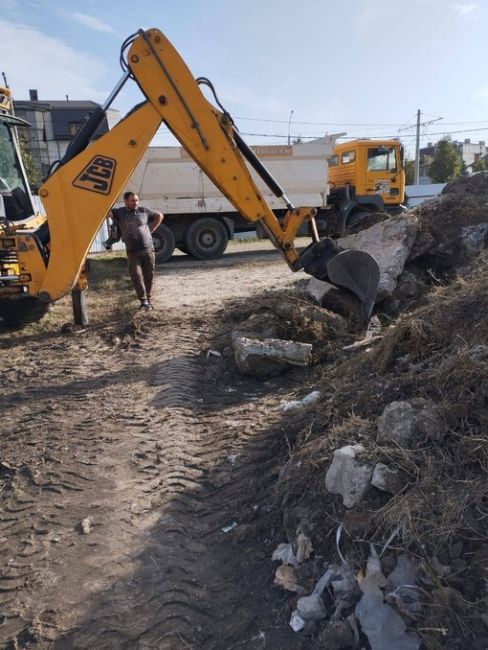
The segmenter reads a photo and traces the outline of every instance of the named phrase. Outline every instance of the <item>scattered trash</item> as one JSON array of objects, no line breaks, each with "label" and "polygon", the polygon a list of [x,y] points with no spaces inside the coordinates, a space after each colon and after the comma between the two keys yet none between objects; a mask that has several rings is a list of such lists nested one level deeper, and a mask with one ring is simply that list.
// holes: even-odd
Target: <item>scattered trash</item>
[{"label": "scattered trash", "polygon": [[272,561],[281,561],[285,565],[298,566],[298,561],[294,552],[291,544],[287,543],[281,543],[275,550],[272,555]]},{"label": "scattered trash", "polygon": [[297,537],[297,542],[296,561],[300,564],[304,561],[309,559],[311,554],[313,551],[312,543],[309,537],[304,534],[300,532]]},{"label": "scattered trash", "polygon": [[293,610],[289,623],[292,628],[294,632],[298,632],[302,630],[303,629],[305,625],[305,621],[301,618],[297,611],[298,610]]},{"label": "scattered trash", "polygon": [[297,576],[295,568],[292,566],[281,565],[276,569],[274,583],[275,586],[282,588],[288,591],[300,593],[306,593],[306,590],[297,583]]},{"label": "scattered trash", "polygon": [[304,596],[298,599],[297,604],[297,608],[296,610],[300,618],[305,621],[310,620],[321,620],[327,616],[327,611],[324,603],[322,599],[319,595],[313,593],[309,596]]},{"label": "scattered trash", "polygon": [[90,515],[82,520],[80,524],[82,532],[82,533],[86,535],[90,533],[93,520],[93,519]]},{"label": "scattered trash", "polygon": [[238,523],[235,521],[233,521],[221,528],[222,532],[227,533],[233,530],[238,527]]},{"label": "scattered trash", "polygon": [[415,632],[407,632],[407,625],[400,615],[390,605],[385,603],[382,588],[386,586],[387,582],[381,570],[381,565],[377,553],[371,544],[371,554],[366,566],[366,574],[360,585],[363,596],[356,606],[355,611],[363,632],[367,637],[372,650],[418,650],[421,643],[420,637]]},{"label": "scattered trash", "polygon": [[321,391],[314,391],[300,400],[289,400],[291,401],[283,400],[280,404],[281,409],[283,412],[296,411],[302,409],[317,403],[321,395]]},{"label": "scattered trash", "polygon": [[223,356],[222,355],[221,353],[215,350],[209,349],[206,354],[206,358],[209,359],[210,356],[219,357]]}]

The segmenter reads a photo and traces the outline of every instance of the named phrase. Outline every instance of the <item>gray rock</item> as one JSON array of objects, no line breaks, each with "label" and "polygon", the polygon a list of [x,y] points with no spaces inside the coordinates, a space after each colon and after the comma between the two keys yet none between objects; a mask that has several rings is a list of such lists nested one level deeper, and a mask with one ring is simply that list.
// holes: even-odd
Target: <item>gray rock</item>
[{"label": "gray rock", "polygon": [[266,378],[280,374],[284,369],[293,366],[307,366],[311,362],[312,352],[312,345],[298,342],[275,339],[265,339],[261,341],[240,336],[235,336],[233,340],[234,357],[237,365],[242,373],[262,378]]},{"label": "gray rock", "polygon": [[393,494],[397,493],[403,488],[405,484],[398,470],[393,470],[383,463],[377,463],[374,468],[374,469],[371,481],[372,485],[383,491]]},{"label": "gray rock", "polygon": [[488,223],[479,223],[481,224],[472,225],[464,227],[461,232],[461,237],[468,253],[472,254],[476,254],[482,251],[486,247],[488,240]]},{"label": "gray rock", "polygon": [[433,403],[422,399],[413,399],[415,400],[393,402],[385,408],[377,423],[378,429],[377,442],[388,444],[393,443],[405,448],[411,447],[428,439],[441,442],[446,432],[446,426],[440,408]]},{"label": "gray rock", "polygon": [[418,223],[417,217],[411,212],[404,215],[396,216],[375,225],[354,235],[349,235],[338,240],[338,244],[344,248],[362,250],[372,255],[378,263],[380,270],[380,280],[378,291],[377,302],[392,294],[397,284],[397,279],[402,272],[417,235]]},{"label": "gray rock", "polygon": [[320,620],[326,617],[327,613],[324,603],[321,597],[315,594],[299,598],[297,602],[297,611],[299,616],[305,621],[316,620]]},{"label": "gray rock", "polygon": [[370,486],[373,467],[368,464],[362,464],[356,460],[356,456],[365,449],[362,445],[348,445],[335,451],[333,460],[326,473],[325,482],[326,489],[333,494],[340,494],[343,499],[343,505],[348,508],[352,508],[359,503]]}]

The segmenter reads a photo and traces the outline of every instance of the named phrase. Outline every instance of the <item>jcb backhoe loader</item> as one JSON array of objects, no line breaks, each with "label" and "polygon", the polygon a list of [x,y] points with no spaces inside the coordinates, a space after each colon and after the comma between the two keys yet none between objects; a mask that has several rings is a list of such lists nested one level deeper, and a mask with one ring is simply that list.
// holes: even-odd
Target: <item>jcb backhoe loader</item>
[{"label": "jcb backhoe loader", "polygon": [[[372,257],[361,251],[341,250],[330,238],[319,239],[312,208],[292,206],[281,188],[242,139],[229,113],[222,107],[209,80],[205,78],[195,79],[173,46],[159,30],[152,29],[131,35],[121,46],[122,77],[105,103],[90,115],[70,144],[65,155],[54,167],[39,191],[47,217],[35,215],[14,135],[16,118],[8,114],[9,94],[4,88],[0,101],[0,146],[11,162],[8,171],[0,182],[0,316],[9,323],[20,324],[40,319],[51,304],[69,292],[82,281],[80,273],[89,248],[100,226],[163,121],[189,154],[248,222],[260,224],[293,271],[302,270],[354,293],[363,305],[365,318],[370,317],[379,279],[378,266]],[[147,99],[136,107],[109,132],[90,144],[92,138],[109,107],[125,83],[133,78]],[[254,168],[277,196],[282,198],[287,208],[286,218],[281,226],[252,179],[245,160]],[[313,242],[300,253],[293,244],[298,228],[307,221]],[[200,85],[209,87],[220,110],[214,107],[201,92]]]}]

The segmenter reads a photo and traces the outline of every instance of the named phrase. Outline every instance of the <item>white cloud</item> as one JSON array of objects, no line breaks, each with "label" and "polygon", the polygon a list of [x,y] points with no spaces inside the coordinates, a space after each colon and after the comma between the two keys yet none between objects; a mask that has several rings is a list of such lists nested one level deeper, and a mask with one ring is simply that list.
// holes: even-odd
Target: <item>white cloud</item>
[{"label": "white cloud", "polygon": [[109,33],[115,33],[115,30],[108,24],[93,16],[87,14],[79,13],[75,13],[74,16],[75,20],[92,30],[100,32]]},{"label": "white cloud", "polygon": [[473,15],[476,11],[479,5],[475,3],[455,3],[451,6],[457,14],[462,18],[467,18]]},{"label": "white cloud", "polygon": [[[106,94],[97,89],[97,82],[101,85],[106,69],[104,61],[75,49],[58,38],[51,37],[31,26],[0,19],[0,60],[16,99],[27,98],[28,88],[38,88],[40,100],[64,99],[66,93],[73,99],[82,99],[99,101],[103,100]],[[35,43],[35,47],[22,46],[27,43]]]}]

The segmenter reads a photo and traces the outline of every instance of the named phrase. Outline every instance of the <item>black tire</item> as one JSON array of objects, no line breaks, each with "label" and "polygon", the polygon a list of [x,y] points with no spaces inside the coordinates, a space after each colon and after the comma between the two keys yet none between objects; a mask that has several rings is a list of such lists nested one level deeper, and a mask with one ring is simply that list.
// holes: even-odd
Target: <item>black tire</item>
[{"label": "black tire", "polygon": [[49,308],[49,303],[44,302],[36,298],[27,296],[19,298],[0,300],[0,317],[6,325],[13,326],[21,326],[39,321],[45,315]]},{"label": "black tire", "polygon": [[156,263],[161,264],[167,262],[173,254],[175,247],[175,237],[170,228],[162,224],[158,228],[152,235],[155,252],[155,257]]},{"label": "black tire", "polygon": [[184,235],[184,246],[187,250],[189,254],[198,259],[203,260],[216,259],[222,256],[227,246],[229,239],[227,229],[221,222],[214,218],[206,217],[194,221],[187,229]]}]

